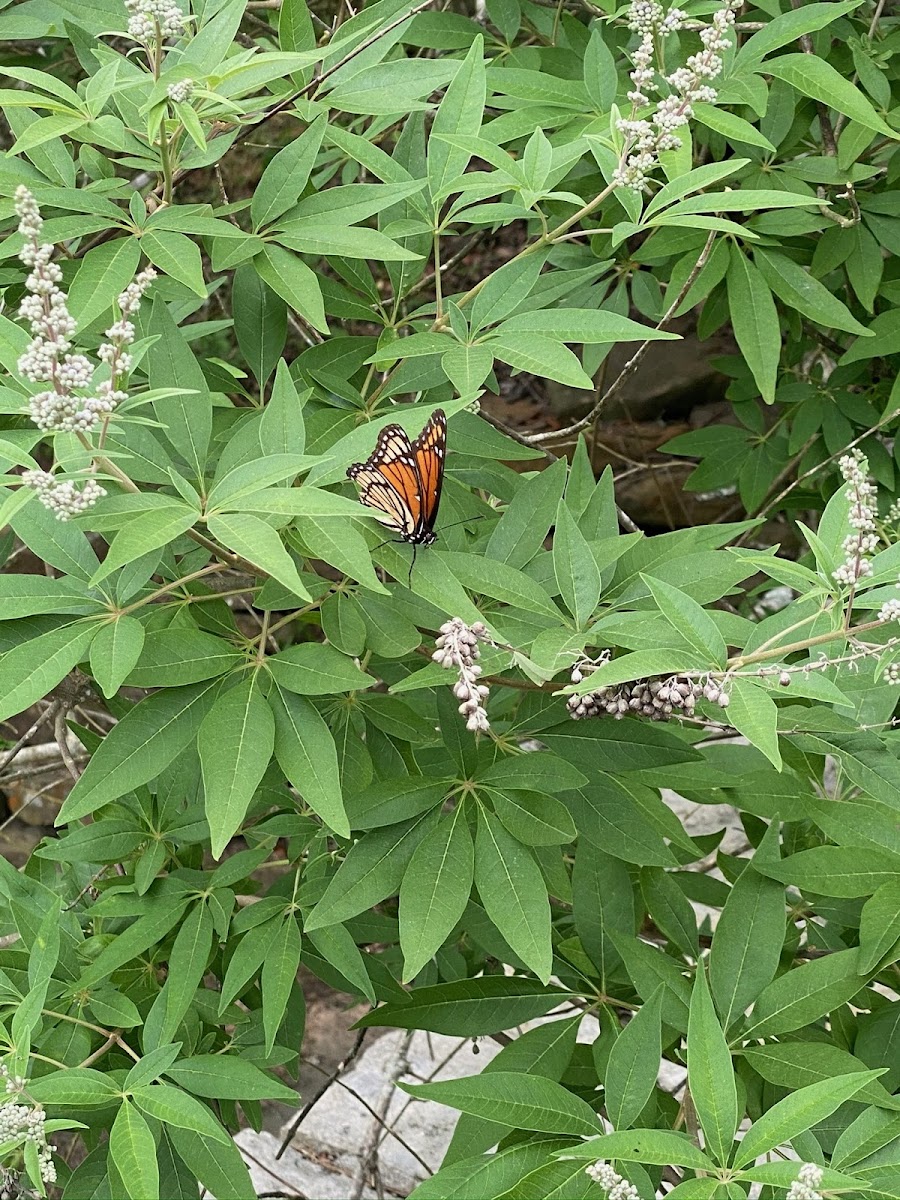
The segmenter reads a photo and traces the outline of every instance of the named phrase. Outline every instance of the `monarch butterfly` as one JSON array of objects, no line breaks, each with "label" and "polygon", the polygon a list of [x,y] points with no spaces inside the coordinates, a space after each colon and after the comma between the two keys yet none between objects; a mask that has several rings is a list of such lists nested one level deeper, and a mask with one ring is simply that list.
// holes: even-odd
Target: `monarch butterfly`
[{"label": "monarch butterfly", "polygon": [[359,486],[361,503],[377,511],[386,525],[397,532],[400,540],[413,546],[413,564],[417,547],[431,545],[436,539],[434,527],[440,505],[446,448],[447,425],[445,413],[438,408],[432,415],[418,437],[411,442],[406,432],[397,424],[387,425],[379,434],[374,451],[366,462],[353,464],[347,471],[348,477]]}]

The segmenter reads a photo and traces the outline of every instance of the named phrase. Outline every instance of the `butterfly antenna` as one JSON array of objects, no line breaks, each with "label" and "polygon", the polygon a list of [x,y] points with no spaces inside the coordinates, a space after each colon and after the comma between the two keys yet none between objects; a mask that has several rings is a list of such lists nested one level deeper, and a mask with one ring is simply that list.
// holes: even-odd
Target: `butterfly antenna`
[{"label": "butterfly antenna", "polygon": [[413,550],[408,577],[408,589],[411,590],[411,578],[416,559],[417,551],[417,544],[413,543]]}]

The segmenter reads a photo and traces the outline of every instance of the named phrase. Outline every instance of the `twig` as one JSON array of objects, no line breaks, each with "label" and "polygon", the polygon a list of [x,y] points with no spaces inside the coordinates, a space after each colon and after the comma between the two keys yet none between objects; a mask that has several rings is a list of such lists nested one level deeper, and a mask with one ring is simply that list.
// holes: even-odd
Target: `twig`
[{"label": "twig", "polygon": [[[574,436],[592,424],[606,403],[638,366],[651,343],[649,338],[638,349],[623,367],[619,374],[588,414],[570,426],[563,429],[535,435],[526,438],[526,444],[537,445]],[[656,331],[661,331],[669,324],[708,260],[715,240],[716,231],[711,231],[698,259],[675,299],[655,327]]]},{"label": "twig", "polygon": [[408,1069],[408,1053],[414,1031],[409,1029],[405,1034],[392,1069],[389,1074],[379,1106],[380,1112],[372,1114],[376,1117],[376,1123],[365,1141],[353,1182],[349,1192],[350,1200],[360,1200],[365,1187],[366,1179],[379,1143],[379,1129],[386,1126],[385,1119],[397,1081]]},{"label": "twig", "polygon": [[362,52],[399,26],[417,14],[432,6],[434,0],[425,1],[405,12],[387,25],[379,29],[350,51],[335,64],[270,109],[258,120],[246,126],[238,134],[233,145],[241,143],[270,119],[289,108],[301,97],[315,93],[324,82]]},{"label": "twig", "polygon": [[333,1083],[337,1082],[340,1076],[354,1060],[361,1050],[367,1030],[363,1029],[358,1034],[350,1051],[327,1078],[320,1092],[302,1108],[293,1121],[276,1154],[276,1161],[281,1159],[300,1126],[317,1103]]},{"label": "twig", "polygon": [[6,768],[25,746],[32,736],[39,731],[48,720],[55,717],[57,710],[61,704],[57,701],[50,704],[13,746],[0,760],[0,773]]}]

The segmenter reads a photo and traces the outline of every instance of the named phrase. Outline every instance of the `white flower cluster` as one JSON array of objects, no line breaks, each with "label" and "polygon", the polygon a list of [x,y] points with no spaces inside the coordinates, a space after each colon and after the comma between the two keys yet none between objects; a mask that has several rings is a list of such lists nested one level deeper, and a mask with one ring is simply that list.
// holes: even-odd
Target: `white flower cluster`
[{"label": "white flower cluster", "polygon": [[[63,273],[52,259],[53,245],[41,242],[43,223],[37,202],[28,188],[21,186],[16,190],[15,205],[24,242],[19,258],[31,269],[26,281],[26,294],[19,308],[19,317],[29,322],[33,338],[28,348],[18,361],[18,372],[28,380],[52,385],[29,399],[30,417],[40,430],[86,434],[128,397],[121,385],[133,362],[127,348],[135,339],[135,327],[131,320],[156,273],[152,268],[142,271],[117,299],[121,316],[105,333],[107,340],[97,350],[98,359],[108,367],[108,377],[92,385],[95,366],[85,355],[71,352],[71,340],[77,325],[68,310],[66,294],[59,287]],[[47,471],[28,471],[23,477],[25,484],[34,487],[42,504],[63,520],[85,510],[106,492],[93,478],[81,485],[71,480],[60,480]],[[87,397],[76,393],[89,390]]]},{"label": "white flower cluster", "polygon": [[[45,1183],[55,1183],[57,1178],[56,1169],[51,1157],[57,1147],[47,1143],[44,1125],[46,1117],[44,1110],[29,1104],[11,1102],[0,1105],[0,1143],[20,1138],[35,1144],[41,1177]],[[24,1088],[25,1080],[17,1076],[11,1076],[5,1065],[0,1065],[0,1076],[5,1082],[5,1091],[8,1096],[18,1095]]]},{"label": "white flower cluster", "polygon": [[606,1161],[600,1160],[585,1168],[585,1173],[595,1182],[607,1190],[607,1200],[642,1200],[635,1186],[621,1176]]},{"label": "white flower cluster", "polygon": [[182,32],[185,22],[185,17],[176,0],[125,0],[125,7],[129,14],[128,33],[134,40],[142,42],[179,36]]},{"label": "white flower cluster", "polygon": [[817,1189],[821,1186],[823,1179],[823,1170],[814,1163],[806,1163],[801,1166],[797,1179],[792,1183],[785,1200],[823,1200],[821,1193]]},{"label": "white flower cluster", "polygon": [[479,641],[490,641],[486,628],[481,621],[468,626],[457,616],[440,626],[432,659],[445,669],[458,669],[459,678],[453,689],[454,695],[460,702],[459,711],[466,719],[466,727],[471,731],[487,732],[490,728],[485,703],[490,689],[477,681],[483,668],[476,661],[480,656]]},{"label": "white flower cluster", "polygon": [[193,80],[189,78],[168,85],[167,90],[167,96],[174,103],[187,103],[192,97],[195,85]]},{"label": "white flower cluster", "polygon": [[850,503],[849,523],[853,531],[843,541],[844,561],[834,572],[834,578],[839,584],[853,586],[862,578],[872,575],[872,566],[869,556],[877,549],[878,539],[875,529],[876,505],[876,489],[868,477],[868,460],[858,448],[839,459],[839,469],[848,486],[844,494]]},{"label": "white flower cluster", "polygon": [[885,683],[894,686],[900,685],[900,662],[896,662],[889,665],[883,672],[883,679]]},{"label": "white flower cluster", "polygon": [[55,515],[57,520],[66,521],[90,508],[101,498],[107,494],[105,489],[92,477],[88,477],[81,485],[76,480],[59,478],[50,472],[39,470],[30,470],[23,473],[23,483],[34,489],[41,504]]},{"label": "white flower cluster", "polygon": [[[118,378],[130,369],[131,361],[123,348],[134,340],[134,326],[127,320],[116,322],[105,334],[110,340],[99,348],[98,357],[110,366],[110,378],[99,383],[91,396],[77,396],[75,391],[89,389],[95,368],[86,355],[70,352],[75,322],[68,310],[66,296],[58,286],[62,278],[61,269],[52,261],[53,245],[39,242],[43,224],[35,198],[26,187],[20,186],[16,191],[15,206],[20,219],[19,231],[26,240],[19,257],[32,270],[26,280],[26,295],[20,304],[19,317],[29,322],[33,338],[28,348],[18,361],[19,373],[29,381],[51,383],[52,387],[33,396],[30,402],[30,417],[40,430],[85,433],[106,417],[127,394],[118,388]],[[118,299],[124,316],[133,314],[155,274],[152,270],[141,273]]]},{"label": "white flower cluster", "polygon": [[688,58],[686,64],[664,78],[672,92],[659,100],[650,119],[635,119],[634,109],[651,103],[649,93],[653,86],[655,73],[653,65],[657,38],[682,28],[688,17],[682,10],[673,7],[667,14],[656,0],[633,0],[629,12],[628,27],[641,34],[641,41],[633,53],[632,88],[628,95],[634,107],[631,117],[620,120],[617,127],[626,139],[626,157],[614,175],[613,182],[618,186],[642,190],[650,173],[657,164],[659,152],[680,148],[681,142],[675,131],[685,125],[693,114],[692,104],[700,102],[714,102],[717,92],[708,82],[720,76],[723,67],[722,52],[732,44],[727,33],[743,0],[726,0],[713,16],[711,24],[699,30],[703,48]]}]

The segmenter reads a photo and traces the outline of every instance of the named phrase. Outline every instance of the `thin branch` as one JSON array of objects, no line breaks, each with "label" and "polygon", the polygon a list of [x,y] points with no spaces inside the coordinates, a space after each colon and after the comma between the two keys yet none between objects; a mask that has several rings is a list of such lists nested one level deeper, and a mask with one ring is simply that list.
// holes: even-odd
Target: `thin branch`
[{"label": "thin branch", "polygon": [[61,706],[59,702],[55,701],[48,706],[11,748],[0,760],[0,773],[4,770],[15,758],[34,734],[38,732],[47,722],[55,717],[57,709]]},{"label": "thin branch", "polygon": [[[582,418],[566,428],[541,434],[536,434],[526,438],[526,444],[537,445],[574,436],[592,425],[607,402],[621,387],[625,381],[636,369],[651,344],[652,339],[643,342],[591,410]],[[674,317],[677,311],[709,259],[717,231],[711,231],[698,259],[673,302],[655,327],[656,331],[663,331]]]},{"label": "thin branch", "polygon": [[276,1161],[281,1159],[300,1126],[321,1098],[334,1082],[338,1081],[340,1076],[355,1059],[361,1050],[367,1032],[364,1028],[358,1034],[350,1051],[334,1069],[327,1078],[320,1092],[301,1109],[290,1126],[275,1156]]}]

